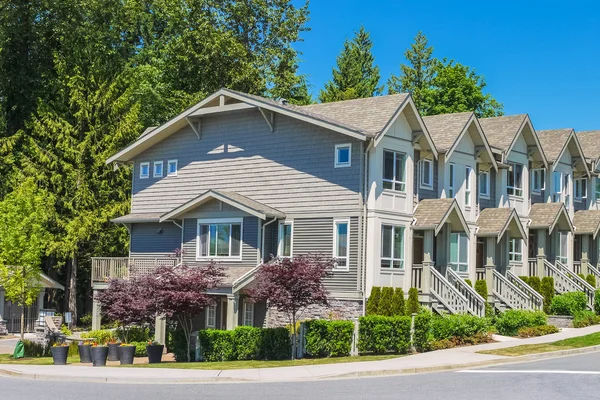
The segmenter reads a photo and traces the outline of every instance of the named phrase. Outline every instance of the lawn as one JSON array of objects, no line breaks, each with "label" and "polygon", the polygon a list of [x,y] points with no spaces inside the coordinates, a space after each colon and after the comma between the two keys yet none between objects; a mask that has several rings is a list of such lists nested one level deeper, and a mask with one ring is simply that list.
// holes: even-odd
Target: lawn
[{"label": "lawn", "polygon": [[[400,355],[368,355],[366,356],[340,357],[330,358],[308,359],[276,361],[259,361],[255,360],[241,361],[213,362],[200,362],[182,363],[168,362],[157,364],[138,364],[123,366],[126,367],[153,368],[197,369],[208,370],[254,369],[257,368],[265,368],[316,365],[371,361],[377,361],[400,357]],[[15,360],[9,354],[0,354],[0,364],[42,365],[52,365],[52,357],[26,358]],[[79,357],[75,356],[68,359],[68,364],[79,365]],[[121,367],[118,365],[108,365],[113,366]]]},{"label": "lawn", "polygon": [[508,348],[493,350],[481,351],[477,353],[514,357],[518,356],[550,352],[564,350],[574,349],[600,345],[600,333],[594,333],[588,335],[566,339],[550,343],[526,345],[522,345]]}]

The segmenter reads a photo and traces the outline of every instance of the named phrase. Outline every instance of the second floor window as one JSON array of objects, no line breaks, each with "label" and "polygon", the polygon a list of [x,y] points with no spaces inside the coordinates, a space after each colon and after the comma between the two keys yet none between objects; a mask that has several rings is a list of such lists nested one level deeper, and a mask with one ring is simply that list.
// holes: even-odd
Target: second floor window
[{"label": "second floor window", "polygon": [[509,242],[509,261],[515,262],[519,262],[522,261],[522,240],[520,239],[510,239]]},{"label": "second floor window", "polygon": [[336,261],[335,268],[340,269],[347,270],[349,265],[349,220],[335,220],[334,223],[334,253],[333,255]]},{"label": "second floor window", "polygon": [[278,256],[283,257],[292,257],[292,224],[288,223],[281,223],[279,227],[279,237]]},{"label": "second floor window", "polygon": [[545,190],[545,170],[543,169],[534,169],[532,172],[531,190],[534,193],[540,194],[542,190]]},{"label": "second floor window", "polygon": [[455,165],[453,164],[449,164],[448,188],[448,197],[452,199],[455,195]]},{"label": "second floor window", "polygon": [[176,176],[177,174],[177,166],[178,164],[177,160],[169,160],[168,163],[168,168],[167,172],[168,176]]},{"label": "second floor window", "polygon": [[515,163],[509,163],[511,168],[508,172],[507,194],[522,197],[523,195],[523,184],[522,180],[523,170],[523,165]]},{"label": "second floor window", "polygon": [[450,267],[454,270],[458,272],[468,272],[469,248],[469,240],[468,236],[464,233],[451,233],[450,240]]},{"label": "second floor window", "polygon": [[490,173],[486,171],[487,172],[481,172],[479,175],[479,196],[483,199],[489,199],[490,197]]},{"label": "second floor window", "polygon": [[383,188],[403,192],[406,190],[406,154],[392,151],[384,150],[383,173]]},{"label": "second floor window", "polygon": [[587,179],[585,178],[575,179],[575,184],[574,197],[575,201],[581,202],[583,198],[584,199],[587,198]]},{"label": "second floor window", "polygon": [[465,169],[465,205],[470,207],[471,203],[471,174],[472,168],[468,166]]},{"label": "second floor window", "polygon": [[595,180],[595,196],[596,200],[600,200],[600,178],[596,177]]},{"label": "second floor window", "polygon": [[144,162],[140,163],[140,179],[144,179],[149,178],[150,167],[150,163],[148,162]]},{"label": "second floor window", "polygon": [[155,160],[154,165],[153,177],[157,178],[158,177],[162,177],[163,175],[163,161],[156,161]]},{"label": "second floor window", "polygon": [[335,146],[335,168],[347,167],[351,167],[351,144],[342,144]]},{"label": "second floor window", "polygon": [[206,223],[199,219],[198,232],[198,255],[203,258],[237,258],[241,257],[241,221],[221,222],[214,222]]},{"label": "second floor window", "polygon": [[433,161],[426,159],[422,159],[420,162],[420,187],[427,189],[433,189]]},{"label": "second floor window", "polygon": [[403,246],[404,232],[405,228],[400,226],[382,225],[382,233],[381,239],[382,243],[381,258],[381,268],[404,269],[404,250]]}]

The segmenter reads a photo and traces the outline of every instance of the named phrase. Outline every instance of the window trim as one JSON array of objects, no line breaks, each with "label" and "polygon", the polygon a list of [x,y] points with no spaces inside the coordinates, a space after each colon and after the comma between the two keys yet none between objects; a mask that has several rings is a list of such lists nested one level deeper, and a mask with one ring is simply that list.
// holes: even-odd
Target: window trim
[{"label": "window trim", "polygon": [[594,177],[595,181],[594,184],[595,184],[594,188],[595,194],[595,199],[597,203],[599,199],[600,201],[600,190],[597,189],[600,189],[600,178],[599,176],[595,176],[597,177]]},{"label": "window trim", "polygon": [[[433,172],[434,164],[432,160],[428,159],[424,158],[426,159],[422,159],[418,162],[420,163],[419,167],[420,177],[419,182],[420,180],[420,185],[419,183],[420,188],[428,190],[433,190]],[[423,179],[425,175],[423,171],[425,162],[426,163],[430,164],[429,172],[428,176],[430,183],[428,184],[423,181]]]},{"label": "window trim", "polygon": [[[470,239],[468,234],[463,232],[451,232],[450,237],[449,245],[451,247],[452,235],[459,235],[458,245],[457,250],[457,254],[458,258],[456,263],[453,263],[451,259],[451,253],[448,260],[448,264],[455,272],[460,273],[469,273],[470,253]],[[461,254],[460,249],[460,236],[462,235],[466,236],[467,240],[467,259],[465,263],[460,262],[460,258]],[[466,270],[461,272],[460,267],[461,265],[466,265]],[[456,266],[456,269],[452,268],[452,266]]]},{"label": "window trim", "polygon": [[[336,260],[333,270],[337,271],[349,271],[349,264],[350,242],[350,219],[348,218],[333,219],[333,259],[342,258],[346,258],[346,266],[339,267]],[[347,223],[347,237],[346,256],[341,256],[341,257],[337,255],[338,241],[338,234],[337,225]]]},{"label": "window trim", "polygon": [[465,165],[465,207],[470,209],[471,205],[472,207],[472,202],[471,198],[472,190],[470,177],[473,170],[472,166],[467,165],[466,167]]},{"label": "window trim", "polygon": [[[546,172],[545,168],[536,168],[531,170],[531,190],[533,194],[536,194],[541,195],[541,192],[546,190],[545,184]],[[535,187],[535,181],[536,183],[535,175],[538,171],[541,175],[540,184],[540,186],[537,190]]]},{"label": "window trim", "polygon": [[[580,203],[584,200],[582,199],[587,199],[587,178],[578,178],[574,179],[574,201]],[[581,190],[581,193],[578,198],[577,190],[578,182]]]},{"label": "window trim", "polygon": [[[167,165],[167,176],[177,176],[178,170],[178,160],[176,159],[172,160],[168,160]],[[171,173],[170,170],[170,165],[173,164],[175,165],[175,172]]]},{"label": "window trim", "polygon": [[[242,321],[244,326],[254,326],[254,303],[250,302],[247,298],[245,298],[243,304],[243,319]],[[246,318],[247,316],[248,306],[251,306],[252,310],[251,311],[251,317],[249,322]]]},{"label": "window trim", "polygon": [[[205,312],[205,327],[208,329],[216,329],[216,318],[217,314],[216,305],[209,305],[205,307],[206,314]],[[213,325],[209,324],[210,309],[214,311],[214,317],[213,315],[214,323]]]},{"label": "window trim", "polygon": [[[150,176],[150,162],[140,162],[140,179],[148,179]],[[143,174],[143,168],[145,167],[149,168],[148,169],[146,174]]]},{"label": "window trim", "polygon": [[[154,161],[153,164],[153,178],[159,178],[163,177],[164,173],[164,161],[160,160],[161,161]],[[159,164],[160,166],[160,174],[157,173],[156,168]]]},{"label": "window trim", "polygon": [[[454,198],[456,194],[455,184],[456,182],[456,164],[454,163],[449,163],[448,166],[448,198]],[[452,194],[449,193],[452,192]]]},{"label": "window trim", "polygon": [[[293,244],[294,230],[294,226],[293,221],[284,221],[279,223],[278,230],[278,244],[277,253],[278,257],[287,258],[293,258]],[[290,255],[286,256],[282,255],[283,249],[283,231],[281,228],[286,225],[291,226],[290,249]]]},{"label": "window trim", "polygon": [[[525,171],[525,165],[515,162],[507,162],[512,167],[507,172],[512,175],[513,175],[513,179],[516,183],[516,180],[514,174],[516,174],[516,166],[520,166],[522,170],[521,171],[521,183],[520,187],[514,186],[510,186],[508,177],[507,175],[506,191],[507,195],[522,198],[524,197],[523,178],[523,174]],[[512,189],[513,193],[510,193],[510,189]],[[518,191],[522,192],[519,194],[516,192]]]},{"label": "window trim", "polygon": [[[352,149],[352,145],[351,143],[348,143],[344,144],[339,144],[335,145],[335,157],[334,168],[340,168],[351,167]],[[348,162],[340,163],[339,160],[339,150],[345,148],[349,149],[348,150]]]},{"label": "window trim", "polygon": [[[197,221],[196,250],[196,261],[220,260],[233,261],[242,261],[243,251],[243,236],[244,226],[242,217],[238,218],[221,218],[199,219]],[[210,224],[235,225],[240,224],[240,252],[239,256],[201,256],[201,250],[200,229],[201,225],[212,225]],[[229,242],[229,254],[231,254],[231,239]],[[210,235],[208,241],[210,247]],[[210,234],[210,228],[209,230],[209,236]],[[230,232],[230,238],[231,236],[231,230]]]},{"label": "window trim", "polygon": [[[557,246],[556,259],[562,263],[566,265],[568,261],[568,253],[569,239],[568,232],[564,231],[558,231],[557,240]],[[563,255],[561,249],[561,239],[564,235],[566,237],[565,242],[565,250],[567,254]]]},{"label": "window trim", "polygon": [[[509,253],[508,258],[509,262],[515,263],[519,263],[523,261],[523,246],[522,239],[518,239],[514,238],[513,239],[509,239],[508,247]],[[510,243],[512,242],[521,244],[520,245],[520,250],[519,252],[513,251],[510,250],[511,247]],[[516,258],[517,254],[520,258],[520,260]],[[513,246],[513,250],[515,248],[514,244]]]},{"label": "window trim", "polygon": [[[480,199],[485,199],[489,200],[491,196],[491,195],[490,191],[491,187],[490,183],[491,175],[489,171],[480,171],[479,176],[478,187],[478,191]],[[482,193],[481,190],[481,175],[485,175],[487,176],[486,183],[486,193]]]},{"label": "window trim", "polygon": [[[407,170],[406,166],[408,158],[407,153],[400,151],[388,149],[383,149],[382,170],[382,189],[398,193],[407,193]],[[388,152],[394,154],[393,171],[394,176],[392,180],[385,178],[385,153]],[[404,159],[404,175],[403,180],[398,180],[396,168],[397,160],[397,155],[401,155]],[[400,184],[404,186],[403,190],[396,190],[396,184]],[[392,188],[385,188],[384,185],[386,182],[392,184]]]},{"label": "window trim", "polygon": [[[381,224],[381,238],[380,255],[379,259],[380,263],[380,269],[384,271],[405,271],[405,253],[404,249],[406,234],[406,227],[402,225],[396,225],[392,223],[385,223],[385,222]],[[384,243],[383,238],[383,231],[385,227],[392,227],[392,232],[391,257],[383,257],[383,247]],[[397,228],[402,230],[402,258],[395,258],[394,249],[394,234]],[[398,268],[393,267],[394,261],[400,261],[402,265]],[[390,261],[390,266],[388,267],[382,265],[382,260]]]}]

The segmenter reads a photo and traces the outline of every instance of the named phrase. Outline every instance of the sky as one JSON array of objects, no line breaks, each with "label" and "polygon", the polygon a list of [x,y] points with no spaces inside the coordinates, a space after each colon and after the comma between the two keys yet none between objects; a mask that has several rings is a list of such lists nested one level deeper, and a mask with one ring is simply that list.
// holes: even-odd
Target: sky
[{"label": "sky", "polygon": [[[303,42],[295,47],[302,52],[300,73],[307,74],[314,98],[318,98],[318,92],[331,77],[331,71],[345,39],[351,38],[362,24],[371,34],[376,65],[380,67],[381,83],[385,83],[390,75],[400,73],[399,65],[406,62],[403,53],[409,47],[418,31],[423,31],[434,48],[434,56],[441,58],[446,57],[474,68],[488,82],[487,91],[503,104],[505,115],[529,113],[536,130],[566,128],[585,130],[600,129],[600,2],[575,0],[567,1],[463,1],[325,0],[312,0],[309,6],[311,31],[302,33]],[[304,4],[302,0],[294,0],[294,4]]]}]

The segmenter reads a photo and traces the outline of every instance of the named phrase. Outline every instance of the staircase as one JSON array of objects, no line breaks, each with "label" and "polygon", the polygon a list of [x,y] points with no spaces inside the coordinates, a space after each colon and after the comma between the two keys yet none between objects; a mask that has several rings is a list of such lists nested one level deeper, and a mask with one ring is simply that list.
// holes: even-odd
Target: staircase
[{"label": "staircase", "polygon": [[[587,304],[589,308],[593,310],[594,300],[594,296],[595,288],[591,286],[588,282],[573,272],[568,269],[565,265],[558,261],[556,261],[556,269],[566,276],[569,279],[573,282],[575,286],[574,290],[569,291],[580,291],[585,293],[587,297]],[[556,277],[555,279],[555,289],[556,287]],[[553,265],[549,261],[548,264]]]},{"label": "staircase", "polygon": [[596,283],[596,289],[599,288],[600,288],[600,271],[595,267],[588,263],[587,266],[589,274],[591,274],[595,277]]},{"label": "staircase", "polygon": [[[536,309],[536,303],[532,303],[530,296],[525,293],[500,273],[494,270],[493,273],[493,290],[492,292],[495,300],[499,302],[500,308],[528,310],[532,310]],[[543,299],[542,301],[542,307],[543,305]]]},{"label": "staircase", "polygon": [[485,316],[485,300],[478,294],[455,272],[450,268],[448,268],[446,278],[439,272],[435,268],[431,268],[430,292],[433,298],[432,304],[432,308],[440,314],[447,313],[455,314],[462,313],[469,313],[481,317]]},{"label": "staircase", "polygon": [[506,279],[528,297],[528,309],[535,310],[543,310],[543,297],[526,283],[513,273],[511,271],[507,271],[506,275]]}]

